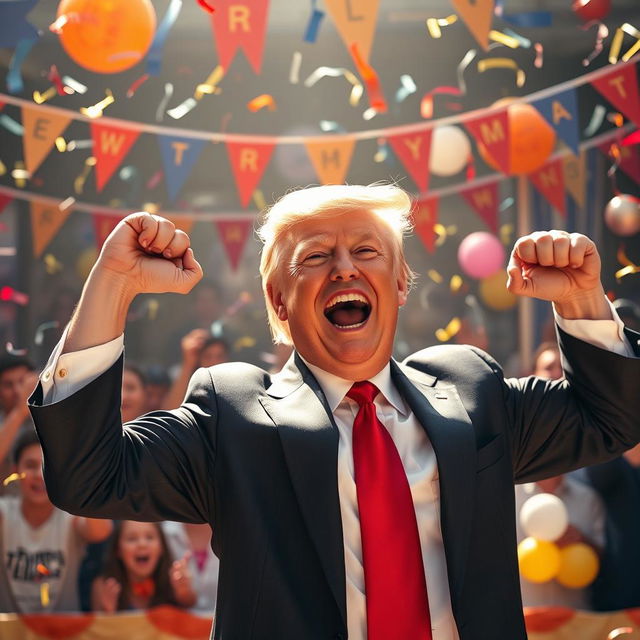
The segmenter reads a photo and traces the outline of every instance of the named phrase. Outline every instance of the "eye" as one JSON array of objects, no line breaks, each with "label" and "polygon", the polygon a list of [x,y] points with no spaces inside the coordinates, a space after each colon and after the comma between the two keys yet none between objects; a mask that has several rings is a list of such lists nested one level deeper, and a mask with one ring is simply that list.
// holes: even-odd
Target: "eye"
[{"label": "eye", "polygon": [[303,262],[306,263],[312,262],[310,263],[316,263],[321,261],[326,258],[326,254],[321,252],[313,252],[305,257]]},{"label": "eye", "polygon": [[371,256],[378,253],[377,249],[374,248],[369,246],[363,246],[365,247],[360,247],[356,250],[356,254],[366,257]]}]

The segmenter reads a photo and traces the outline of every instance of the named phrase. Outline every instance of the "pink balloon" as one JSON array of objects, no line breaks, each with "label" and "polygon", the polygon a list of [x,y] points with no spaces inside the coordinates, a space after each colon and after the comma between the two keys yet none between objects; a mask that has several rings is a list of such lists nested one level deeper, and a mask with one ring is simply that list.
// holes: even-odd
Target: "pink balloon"
[{"label": "pink balloon", "polygon": [[458,251],[458,261],[462,270],[468,275],[474,278],[481,279],[492,275],[505,266],[505,251],[499,239],[491,233],[485,232],[475,232],[470,234],[460,243]]}]

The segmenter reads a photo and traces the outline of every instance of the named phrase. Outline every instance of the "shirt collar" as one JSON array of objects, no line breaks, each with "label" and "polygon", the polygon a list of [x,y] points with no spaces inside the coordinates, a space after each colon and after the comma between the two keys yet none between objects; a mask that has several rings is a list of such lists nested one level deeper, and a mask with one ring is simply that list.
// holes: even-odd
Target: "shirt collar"
[{"label": "shirt collar", "polygon": [[[341,378],[322,369],[310,363],[304,358],[300,356],[303,361],[315,377],[321,388],[333,413],[339,405],[344,399],[354,382]],[[374,376],[369,379],[378,389],[388,402],[401,414],[406,416],[409,412],[403,399],[391,379],[390,363],[387,363],[385,367]]]}]

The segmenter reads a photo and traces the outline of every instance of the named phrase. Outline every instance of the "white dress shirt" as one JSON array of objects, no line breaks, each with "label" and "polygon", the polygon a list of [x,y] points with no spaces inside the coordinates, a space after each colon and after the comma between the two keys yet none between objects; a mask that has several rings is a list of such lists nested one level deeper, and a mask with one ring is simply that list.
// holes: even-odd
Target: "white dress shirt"
[{"label": "white dress shirt", "polygon": [[[381,390],[375,401],[377,415],[392,437],[407,475],[416,512],[431,615],[433,640],[459,640],[452,612],[441,527],[439,476],[434,452],[425,432],[392,383],[389,364],[370,380]],[[352,425],[359,406],[345,395],[353,384],[307,363],[323,390],[339,430],[338,465],[338,488],[344,540],[348,635],[351,640],[366,640],[366,606],[360,530],[352,453]],[[66,329],[41,376],[45,404],[57,402],[71,395],[106,371],[121,355],[124,343],[122,335],[108,343],[76,352],[61,354],[66,336]],[[566,332],[595,346],[627,356],[633,356],[633,351],[623,333],[623,324],[612,307],[612,320],[568,320],[556,315],[556,322]]]}]

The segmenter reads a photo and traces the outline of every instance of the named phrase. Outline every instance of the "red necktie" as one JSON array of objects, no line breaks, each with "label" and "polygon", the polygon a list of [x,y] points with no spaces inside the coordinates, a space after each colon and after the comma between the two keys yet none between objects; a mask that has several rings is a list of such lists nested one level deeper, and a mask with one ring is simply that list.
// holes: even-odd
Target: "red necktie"
[{"label": "red necktie", "polygon": [[360,404],[353,426],[353,454],[362,543],[367,615],[367,640],[432,640],[431,625],[423,563],[415,511],[407,478],[400,457],[389,433],[377,417],[373,401],[379,390],[370,382],[356,382],[346,395]]}]

